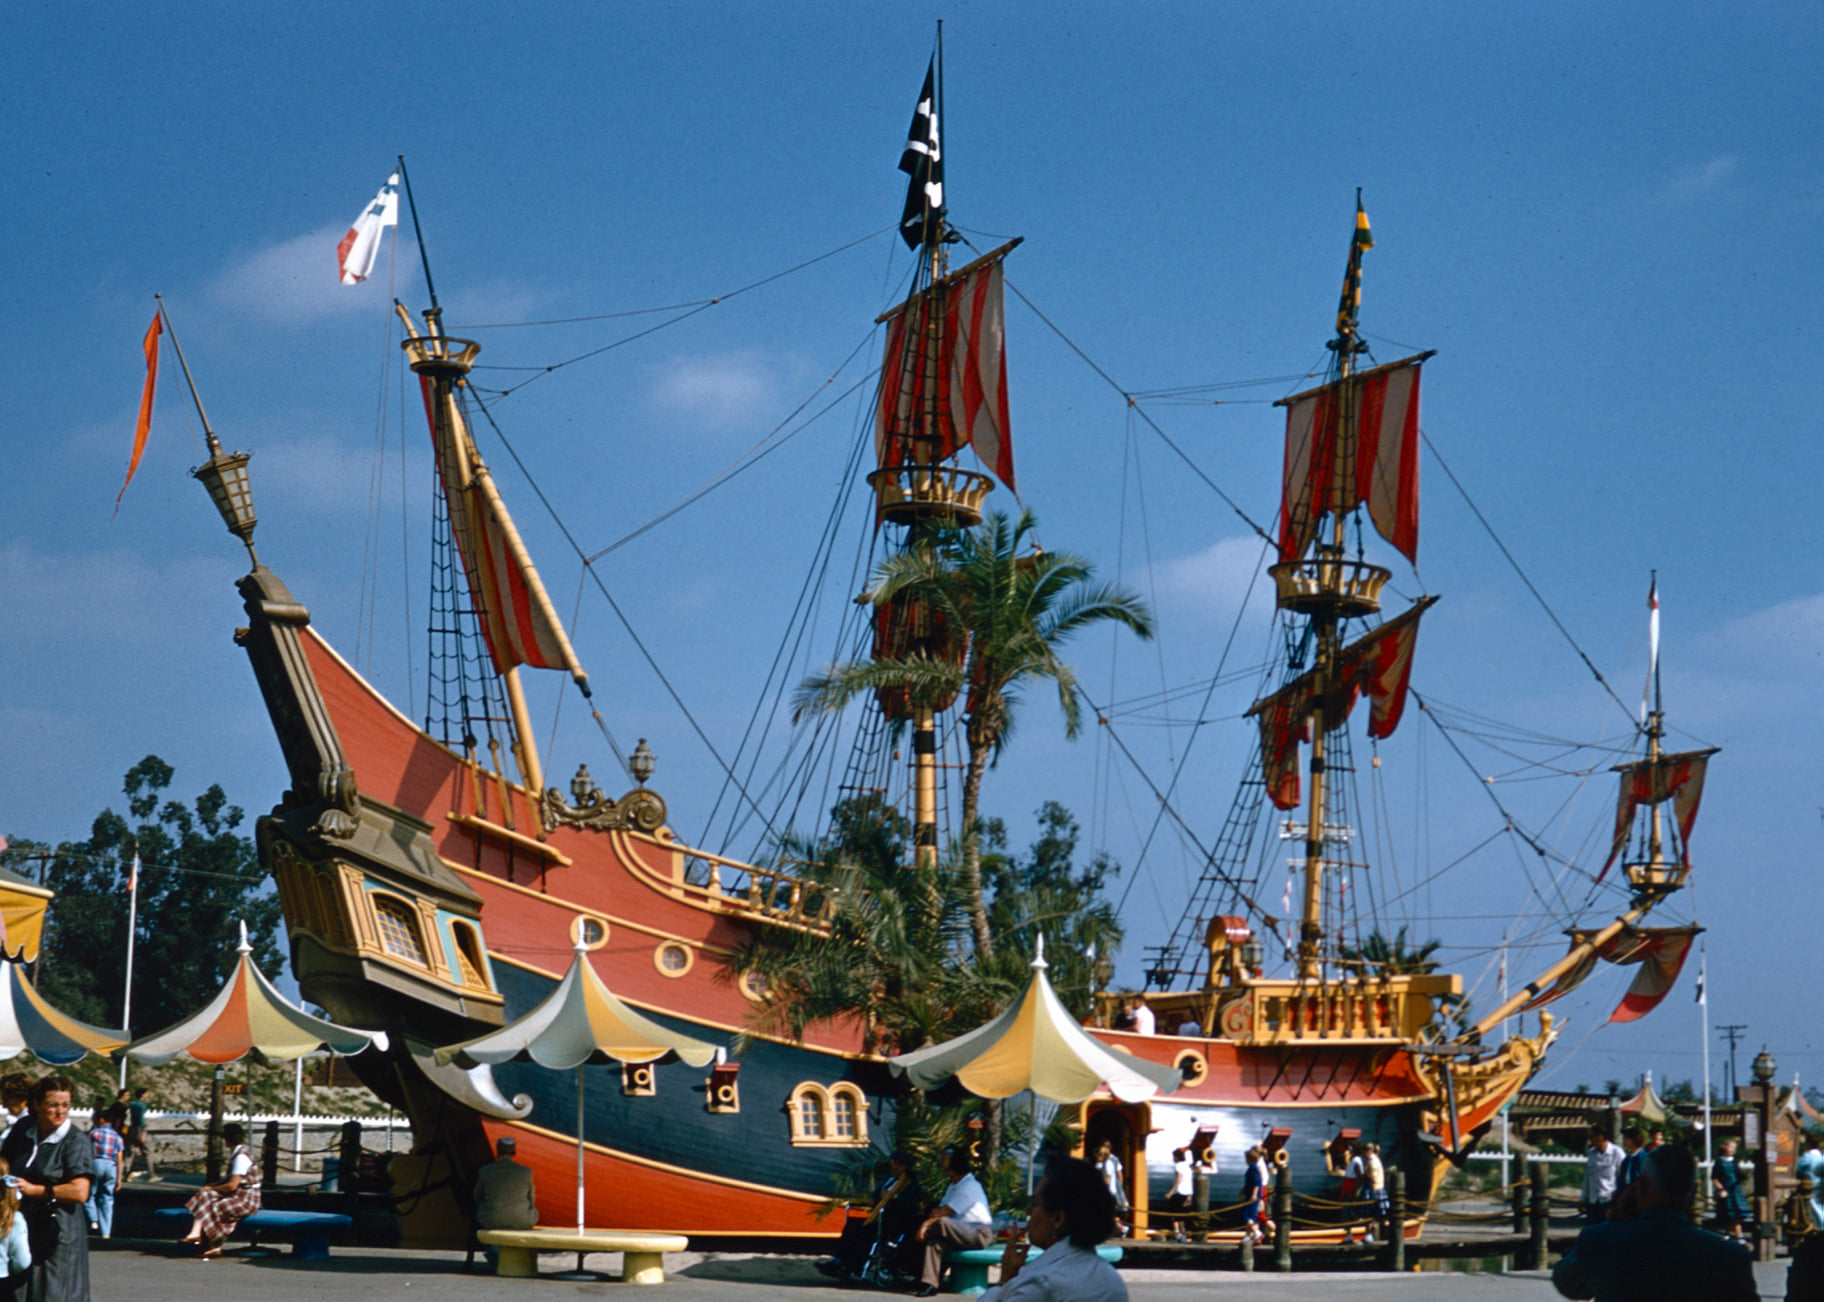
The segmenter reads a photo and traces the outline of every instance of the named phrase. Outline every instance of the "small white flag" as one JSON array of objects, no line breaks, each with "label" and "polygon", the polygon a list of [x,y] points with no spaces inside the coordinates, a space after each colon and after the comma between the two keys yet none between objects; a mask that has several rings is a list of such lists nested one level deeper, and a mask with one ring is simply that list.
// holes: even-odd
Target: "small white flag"
[{"label": "small white flag", "polygon": [[1700,967],[1696,982],[1695,1003],[1707,1007],[1706,987],[1707,983],[1707,954],[1700,953]]},{"label": "small white flag", "polygon": [[391,175],[370,204],[361,213],[337,247],[340,282],[345,285],[355,285],[369,277],[375,264],[383,230],[398,225],[398,196],[399,173]]},{"label": "small white flag", "polygon": [[1660,632],[1660,608],[1657,593],[1656,573],[1651,581],[1648,602],[1649,613],[1648,630],[1648,655],[1649,661],[1647,679],[1643,692],[1640,715],[1642,727],[1646,726],[1658,667]]}]

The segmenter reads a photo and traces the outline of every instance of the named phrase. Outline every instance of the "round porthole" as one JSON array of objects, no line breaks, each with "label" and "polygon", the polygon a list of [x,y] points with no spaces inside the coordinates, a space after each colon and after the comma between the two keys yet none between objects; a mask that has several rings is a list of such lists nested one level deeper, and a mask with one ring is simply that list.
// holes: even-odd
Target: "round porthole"
[{"label": "round porthole", "polygon": [[570,938],[573,945],[581,944],[585,950],[593,951],[602,948],[607,942],[609,935],[609,927],[606,920],[592,915],[581,914],[573,918],[570,927]]},{"label": "round porthole", "polygon": [[654,955],[655,966],[662,975],[674,978],[681,977],[688,973],[694,962],[694,954],[686,945],[673,941],[667,941],[658,946]]},{"label": "round porthole", "polygon": [[751,1001],[760,1002],[764,1000],[770,987],[766,975],[756,972],[749,972],[741,975],[737,983],[738,988],[743,996]]},{"label": "round porthole", "polygon": [[1201,1053],[1194,1051],[1187,1051],[1180,1054],[1174,1063],[1179,1070],[1184,1084],[1195,1085],[1203,1081],[1208,1071],[1207,1062]]}]

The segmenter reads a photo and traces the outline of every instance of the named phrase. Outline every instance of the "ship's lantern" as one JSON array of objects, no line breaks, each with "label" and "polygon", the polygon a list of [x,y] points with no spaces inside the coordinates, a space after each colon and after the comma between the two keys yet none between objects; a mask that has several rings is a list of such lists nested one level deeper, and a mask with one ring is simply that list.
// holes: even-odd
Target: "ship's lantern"
[{"label": "ship's lantern", "polygon": [[1115,969],[1114,959],[1105,953],[1099,955],[1092,964],[1093,974],[1098,992],[1106,990],[1113,977]]},{"label": "ship's lantern", "polygon": [[1773,1081],[1777,1068],[1776,1061],[1765,1046],[1752,1062],[1751,1069],[1755,1082],[1764,1087]]},{"label": "ship's lantern", "polygon": [[204,485],[229,531],[240,538],[253,556],[252,537],[257,521],[253,506],[248,472],[249,454],[224,452],[212,436],[210,440],[212,455],[209,461],[191,471],[192,475]]},{"label": "ship's lantern", "polygon": [[656,760],[645,739],[641,737],[635,750],[629,758],[628,764],[630,773],[642,788],[652,777],[656,767]]}]

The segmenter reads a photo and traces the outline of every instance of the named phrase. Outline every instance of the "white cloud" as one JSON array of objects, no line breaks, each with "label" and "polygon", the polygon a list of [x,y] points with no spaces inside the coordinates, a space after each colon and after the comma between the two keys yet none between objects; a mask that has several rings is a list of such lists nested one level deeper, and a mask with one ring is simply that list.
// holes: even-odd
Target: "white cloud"
[{"label": "white cloud", "polygon": [[677,415],[716,430],[755,424],[756,417],[771,420],[779,404],[778,366],[754,349],[703,356],[672,358],[656,371],[650,401],[661,413]]},{"label": "white cloud", "polygon": [[387,295],[387,264],[395,255],[404,267],[414,248],[390,243],[397,233],[388,232],[389,246],[383,250],[373,277],[357,286],[343,286],[338,279],[335,249],[346,228],[326,226],[296,238],[236,255],[208,291],[211,297],[229,308],[271,321],[293,323],[313,321],[339,313],[370,309],[375,298]]},{"label": "white cloud", "polygon": [[1258,539],[1244,536],[1222,539],[1192,555],[1166,560],[1153,566],[1150,577],[1143,571],[1133,582],[1164,612],[1198,623],[1216,622],[1229,623],[1254,582],[1254,590],[1249,611],[1250,620],[1271,611],[1271,581],[1263,575],[1258,583],[1254,581],[1264,544]]},{"label": "white cloud", "polygon": [[1734,177],[1738,167],[1738,161],[1733,155],[1716,157],[1704,162],[1685,166],[1675,171],[1662,187],[1662,198],[1672,202],[1688,204],[1722,191]]}]

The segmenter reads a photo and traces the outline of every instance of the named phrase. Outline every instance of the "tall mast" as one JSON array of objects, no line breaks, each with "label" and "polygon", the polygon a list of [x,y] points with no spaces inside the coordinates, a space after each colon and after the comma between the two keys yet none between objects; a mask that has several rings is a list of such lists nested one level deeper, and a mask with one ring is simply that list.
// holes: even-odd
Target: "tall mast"
[{"label": "tall mast", "polygon": [[[1311,736],[1304,863],[1304,885],[1297,956],[1299,979],[1314,980],[1322,977],[1324,924],[1323,891],[1328,806],[1326,701],[1332,699],[1332,679],[1342,641],[1341,628],[1344,617],[1361,613],[1353,570],[1346,562],[1346,519],[1343,511],[1333,511],[1329,538],[1316,546],[1315,589],[1302,594],[1298,608],[1310,615],[1315,652],[1315,702],[1310,716]],[[1372,246],[1358,188],[1356,225],[1336,325],[1336,336],[1327,346],[1335,355],[1336,390],[1340,427],[1332,469],[1331,502],[1346,501],[1345,486],[1355,478],[1356,406],[1349,398],[1355,356],[1366,349],[1357,332],[1360,291],[1360,258],[1363,248]]]}]

